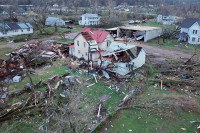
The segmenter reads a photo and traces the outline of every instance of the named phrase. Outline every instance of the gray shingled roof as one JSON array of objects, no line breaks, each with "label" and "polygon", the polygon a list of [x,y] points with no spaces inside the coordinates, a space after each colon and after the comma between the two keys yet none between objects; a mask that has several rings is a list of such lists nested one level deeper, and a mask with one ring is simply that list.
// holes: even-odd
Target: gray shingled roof
[{"label": "gray shingled roof", "polygon": [[200,27],[200,20],[196,22],[199,24]]},{"label": "gray shingled roof", "polygon": [[13,30],[24,29],[33,28],[30,23],[0,23],[0,28],[2,29],[9,30]]},{"label": "gray shingled roof", "polygon": [[181,25],[181,28],[188,28],[192,26],[195,22],[198,22],[200,25],[200,20],[195,18],[188,18],[184,20]]}]

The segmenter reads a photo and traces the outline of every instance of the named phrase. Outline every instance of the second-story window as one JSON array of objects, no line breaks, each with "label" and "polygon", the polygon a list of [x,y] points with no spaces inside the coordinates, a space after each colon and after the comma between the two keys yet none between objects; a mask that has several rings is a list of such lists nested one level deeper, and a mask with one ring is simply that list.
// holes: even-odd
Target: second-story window
[{"label": "second-story window", "polygon": [[193,30],[193,34],[197,34],[197,30]]},{"label": "second-story window", "polygon": [[79,46],[79,41],[77,41],[77,46]]},{"label": "second-story window", "polygon": [[84,41],[84,49],[86,47],[86,43]]}]

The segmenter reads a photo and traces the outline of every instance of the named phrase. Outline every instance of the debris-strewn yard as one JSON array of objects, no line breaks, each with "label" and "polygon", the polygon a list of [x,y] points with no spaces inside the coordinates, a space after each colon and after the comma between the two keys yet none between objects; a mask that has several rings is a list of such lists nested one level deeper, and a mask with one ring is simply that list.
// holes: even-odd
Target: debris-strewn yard
[{"label": "debris-strewn yard", "polygon": [[[102,68],[95,66],[91,68],[87,61],[74,59],[67,54],[65,50],[71,45],[66,42],[62,44],[63,40],[57,40],[58,42],[52,40],[40,42],[34,41],[30,44],[22,47],[11,53],[11,57],[10,64],[13,64],[12,60],[20,62],[13,65],[9,65],[9,69],[6,69],[4,60],[1,66],[3,71],[13,72],[13,69],[24,68],[17,71],[17,76],[24,77],[18,82],[11,81],[16,75],[8,74],[8,78],[1,74],[3,80],[1,85],[0,120],[0,128],[5,130],[0,131],[3,133],[28,132],[32,133],[37,132],[105,132],[111,133],[136,132],[142,132],[146,133],[153,132],[198,132],[200,107],[200,92],[199,88],[200,72],[200,65],[194,54],[189,60],[181,61],[171,60],[166,58],[162,60],[158,57],[147,55],[147,59],[145,65],[124,76],[107,71],[110,75],[110,79],[106,79],[101,71]],[[36,60],[40,59],[48,57],[48,60]],[[88,74],[88,66],[91,70]]]}]

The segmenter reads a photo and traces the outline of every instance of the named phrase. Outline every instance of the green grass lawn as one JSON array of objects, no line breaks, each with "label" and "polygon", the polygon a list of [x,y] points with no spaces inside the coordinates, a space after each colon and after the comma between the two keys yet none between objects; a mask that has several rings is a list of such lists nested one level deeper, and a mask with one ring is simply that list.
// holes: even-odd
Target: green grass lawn
[{"label": "green grass lawn", "polygon": [[[64,74],[67,72],[66,66],[64,66],[63,67],[62,62],[57,61],[52,63],[55,64],[52,67],[44,69],[40,68],[42,69],[40,70],[39,71],[36,75],[32,75],[31,77],[34,83],[35,84],[39,82],[40,81],[45,81],[50,78],[54,76],[56,76]],[[9,91],[16,91],[21,90],[24,86],[25,85],[28,83],[30,83],[30,79],[28,77],[24,78],[21,82],[17,83],[11,83],[10,86],[14,87],[9,89],[11,90]]]},{"label": "green grass lawn", "polygon": [[8,44],[8,41],[6,40],[1,40],[0,43],[0,45],[3,45]]},{"label": "green grass lawn", "polygon": [[[170,113],[170,111],[169,110],[165,110],[161,111],[154,105],[157,100],[156,98],[161,99],[164,97],[169,96],[180,96],[182,95],[184,98],[184,94],[181,94],[178,92],[170,92],[175,88],[168,88],[161,90],[160,87],[156,88],[152,87],[148,87],[148,86],[152,86],[148,83],[144,90],[143,94],[136,98],[133,103],[135,106],[140,105],[143,103],[151,107],[151,106],[154,108],[133,108],[135,107],[129,109],[121,110],[119,114],[113,117],[113,119],[107,125],[100,130],[109,133],[126,133],[130,132],[139,133],[176,133],[174,132],[179,133],[185,132],[186,133],[198,132],[197,128],[198,124],[191,124],[190,121],[198,121],[200,120],[199,113],[197,113],[190,111],[185,111],[181,109],[171,110],[174,113]],[[192,99],[195,99],[199,104],[199,99],[195,97]],[[184,130],[180,128],[184,128],[186,130]],[[164,113],[169,112],[166,114]],[[186,94],[185,97],[187,97]]]},{"label": "green grass lawn", "polygon": [[73,40],[69,39],[56,39],[56,42],[59,43],[65,43],[69,44],[73,43]]},{"label": "green grass lawn", "polygon": [[145,23],[142,23],[139,25],[143,26],[147,26],[156,27],[160,27],[164,29],[171,29],[172,30],[176,28],[175,25],[167,25],[156,23],[154,20],[150,20]]},{"label": "green grass lawn", "polygon": [[4,55],[7,54],[13,51],[13,49],[11,48],[1,48],[0,51],[0,59],[4,59],[5,60],[9,59],[9,56]]},{"label": "green grass lawn", "polygon": [[[111,88],[106,87],[103,81],[100,81],[93,86],[89,87],[90,88],[85,87],[84,91],[85,97],[87,97],[88,100],[91,101],[91,105],[95,106],[100,103],[100,99],[99,98],[104,95],[108,95],[111,97],[106,101],[104,103],[104,104],[107,110],[107,113],[110,113],[114,111],[114,107],[116,107],[125,96],[126,95],[122,94],[122,91],[116,92],[117,91]],[[95,81],[90,82],[93,83],[95,83]],[[126,90],[122,90],[125,92],[126,94]]]},{"label": "green grass lawn", "polygon": [[[110,133],[126,133],[130,132],[137,133],[187,133],[198,132],[197,129],[198,124],[190,124],[190,121],[193,120],[199,120],[199,114],[189,113],[190,112],[184,113],[180,112],[175,118],[164,118],[151,114],[144,110],[128,109],[129,110],[124,110],[120,112],[119,117],[115,118],[109,125],[104,128],[103,128],[105,132]],[[186,129],[185,131],[180,128],[184,128]],[[105,129],[106,128],[109,130],[105,131]]]}]

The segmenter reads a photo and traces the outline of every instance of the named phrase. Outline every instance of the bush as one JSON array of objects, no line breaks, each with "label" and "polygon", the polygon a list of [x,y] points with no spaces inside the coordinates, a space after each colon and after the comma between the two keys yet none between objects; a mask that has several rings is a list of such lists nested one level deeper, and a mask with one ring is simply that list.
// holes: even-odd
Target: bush
[{"label": "bush", "polygon": [[28,40],[28,36],[26,35],[21,35],[23,36],[18,36],[13,39],[13,42],[23,42]]}]

